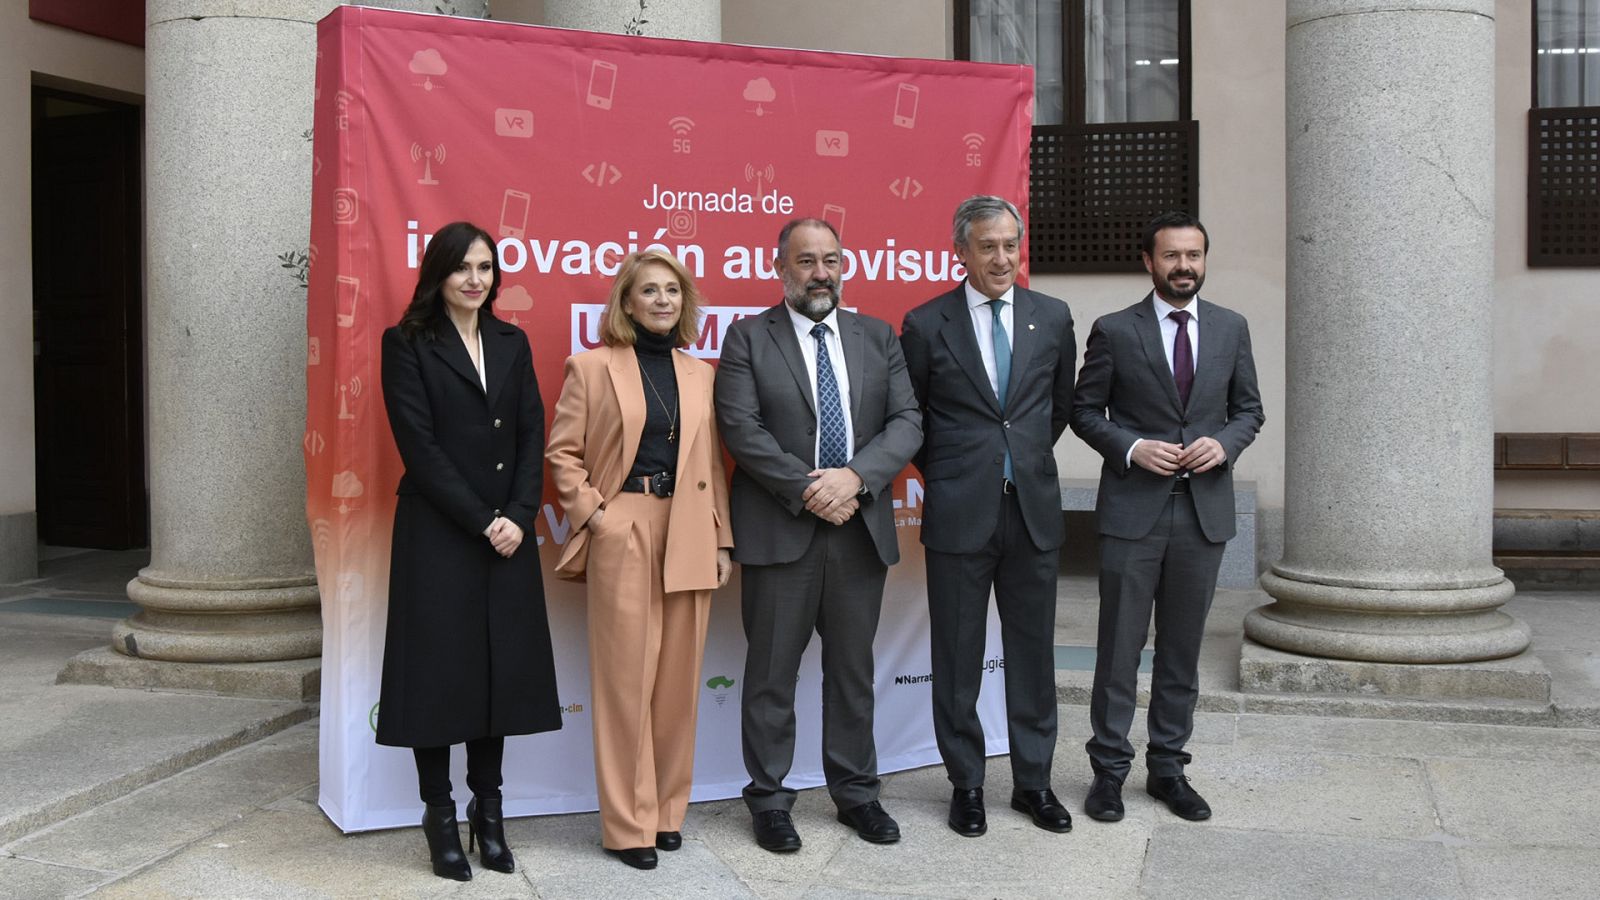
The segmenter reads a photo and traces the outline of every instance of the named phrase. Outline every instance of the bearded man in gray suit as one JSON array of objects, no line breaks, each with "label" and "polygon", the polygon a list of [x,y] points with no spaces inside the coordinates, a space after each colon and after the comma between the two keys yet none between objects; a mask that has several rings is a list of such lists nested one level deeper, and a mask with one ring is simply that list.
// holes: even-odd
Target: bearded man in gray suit
[{"label": "bearded man in gray suit", "polygon": [[916,462],[926,484],[923,526],[930,619],[933,724],[937,743],[953,788],[947,823],[960,835],[977,838],[987,830],[984,804],[985,734],[975,708],[982,682],[988,603],[992,589],[1001,624],[1007,727],[1013,783],[1012,808],[1028,815],[1036,826],[1059,834],[1071,829],[1071,816],[1051,790],[1050,775],[1057,732],[1054,642],[1058,556],[1064,533],[1054,445],[1068,425],[1076,350],[1071,313],[1064,301],[1017,286],[1023,232],[1019,210],[1001,197],[975,195],[960,204],[953,217],[952,242],[967,273],[962,285],[915,308],[905,318],[900,339],[924,420],[925,442]]},{"label": "bearded man in gray suit", "polygon": [[1072,430],[1104,458],[1097,505],[1101,547],[1097,657],[1090,712],[1093,735],[1086,746],[1095,776],[1084,806],[1091,819],[1117,822],[1124,814],[1121,790],[1135,752],[1127,736],[1135,708],[1137,671],[1154,609],[1156,640],[1148,716],[1147,792],[1185,820],[1209,819],[1212,810],[1184,776],[1198,687],[1198,654],[1225,544],[1236,533],[1232,468],[1264,422],[1247,323],[1240,315],[1199,298],[1210,239],[1199,219],[1185,213],[1166,213],[1151,221],[1144,235],[1142,259],[1155,287],[1140,303],[1098,319],[1090,333],[1075,389]]},{"label": "bearded man in gray suit", "polygon": [[736,464],[730,495],[735,560],[742,564],[742,616],[748,644],[742,699],[742,734],[745,763],[752,782],[743,790],[758,845],[774,853],[798,850],[802,843],[790,816],[796,792],[784,786],[795,746],[794,697],[801,657],[814,631],[822,638],[824,773],[840,819],[870,843],[892,843],[900,838],[899,826],[881,807],[874,738],[874,668],[872,654],[887,568],[900,559],[890,485],[921,444],[921,420],[893,328],[881,320],[840,309],[841,255],[837,232],[825,221],[799,218],[780,231],[776,263],[785,299],[762,313],[736,321],[727,332],[715,384],[715,405],[722,438]]}]

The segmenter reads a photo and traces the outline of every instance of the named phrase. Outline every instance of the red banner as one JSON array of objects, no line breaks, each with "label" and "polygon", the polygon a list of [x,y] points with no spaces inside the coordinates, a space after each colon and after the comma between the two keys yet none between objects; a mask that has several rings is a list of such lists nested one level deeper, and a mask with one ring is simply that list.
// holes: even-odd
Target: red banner
[{"label": "red banner", "polygon": [[[598,317],[620,258],[632,250],[659,245],[685,261],[707,301],[701,339],[691,352],[714,360],[728,323],[782,299],[772,262],[778,228],[799,215],[833,222],[845,248],[843,303],[896,324],[907,309],[955,284],[963,274],[951,249],[950,216],[959,201],[975,193],[999,194],[1025,207],[1033,77],[1026,67],[834,54],[640,38],[342,7],[319,24],[308,330],[307,502],[324,602],[323,807],[347,830],[415,823],[409,756],[372,745],[393,496],[402,469],[388,431],[378,384],[378,337],[398,319],[415,283],[415,268],[432,229],[459,218],[474,221],[496,235],[505,278],[495,310],[527,331],[547,411],[553,410],[565,357],[598,344]],[[556,735],[522,739],[588,746],[587,671],[580,590],[546,575],[567,726]],[[514,741],[507,763],[507,814],[593,808],[593,784],[578,777],[583,750],[560,779],[519,778]],[[702,713],[727,704],[744,653],[733,586],[719,595],[705,669],[713,681]],[[891,572],[891,594],[903,595],[911,628],[922,628],[921,554],[915,538],[920,491],[914,482],[897,487],[906,560]],[[733,741],[727,761],[697,761],[697,799],[735,794],[740,784],[736,702],[731,725],[702,722],[701,747]],[[924,630],[880,641],[879,673],[920,687],[921,721],[927,723]],[[545,566],[552,566],[570,530],[551,492],[536,531]],[[924,727],[894,747],[879,746],[885,769],[931,761],[932,731]],[[802,755],[794,783],[811,778]]]}]

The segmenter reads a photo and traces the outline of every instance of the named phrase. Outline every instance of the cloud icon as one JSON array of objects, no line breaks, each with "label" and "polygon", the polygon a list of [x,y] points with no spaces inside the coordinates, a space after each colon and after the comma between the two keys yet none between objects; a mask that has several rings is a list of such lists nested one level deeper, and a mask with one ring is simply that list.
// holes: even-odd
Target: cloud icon
[{"label": "cloud icon", "polygon": [[495,303],[495,309],[514,312],[527,311],[533,309],[533,299],[527,289],[521,285],[512,285],[503,290],[497,297]]},{"label": "cloud icon", "polygon": [[348,499],[360,497],[364,494],[364,486],[352,470],[345,470],[335,475],[332,484],[332,494],[335,498]]},{"label": "cloud icon", "polygon": [[776,98],[776,90],[767,78],[761,77],[748,82],[744,90],[743,96],[745,100],[759,104],[773,102]]},{"label": "cloud icon", "polygon": [[443,76],[449,69],[438,50],[432,48],[417,51],[410,60],[410,71],[417,74],[428,76]]}]

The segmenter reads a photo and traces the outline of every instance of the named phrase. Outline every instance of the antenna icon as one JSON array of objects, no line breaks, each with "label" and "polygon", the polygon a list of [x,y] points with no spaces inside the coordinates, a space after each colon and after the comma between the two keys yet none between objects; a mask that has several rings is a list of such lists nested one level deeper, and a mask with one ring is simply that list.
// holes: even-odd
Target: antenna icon
[{"label": "antenna icon", "polygon": [[669,128],[679,137],[685,137],[692,131],[696,123],[690,118],[683,116],[679,116],[673,118],[668,121]]},{"label": "antenna icon", "polygon": [[756,187],[756,195],[761,196],[764,192],[764,187],[769,186],[775,178],[775,168],[770,162],[764,168],[758,169],[753,164],[747,163],[744,170],[746,180],[754,183]]},{"label": "antenna icon", "polygon": [[983,135],[976,133],[969,133],[962,136],[962,141],[968,150],[975,151],[981,150],[985,142]]},{"label": "antenna icon", "polygon": [[424,173],[417,183],[425,185],[438,185],[438,181],[434,179],[431,169],[432,164],[436,162],[442,165],[446,160],[446,150],[444,144],[439,144],[431,149],[426,149],[416,143],[412,143],[410,151],[410,155],[413,162],[424,161]]}]

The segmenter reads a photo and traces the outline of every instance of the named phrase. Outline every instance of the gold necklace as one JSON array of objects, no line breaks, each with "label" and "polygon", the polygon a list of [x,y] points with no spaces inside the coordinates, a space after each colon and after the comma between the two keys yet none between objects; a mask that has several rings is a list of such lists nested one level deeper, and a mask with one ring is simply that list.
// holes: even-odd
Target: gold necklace
[{"label": "gold necklace", "polygon": [[[668,443],[675,443],[676,429],[676,422],[678,415],[678,403],[676,397],[674,406],[669,415],[669,431],[667,437]],[[640,370],[657,401],[664,413],[668,412],[664,401],[653,383],[644,365],[641,363]],[[669,353],[668,359],[670,364],[671,358]]]}]

